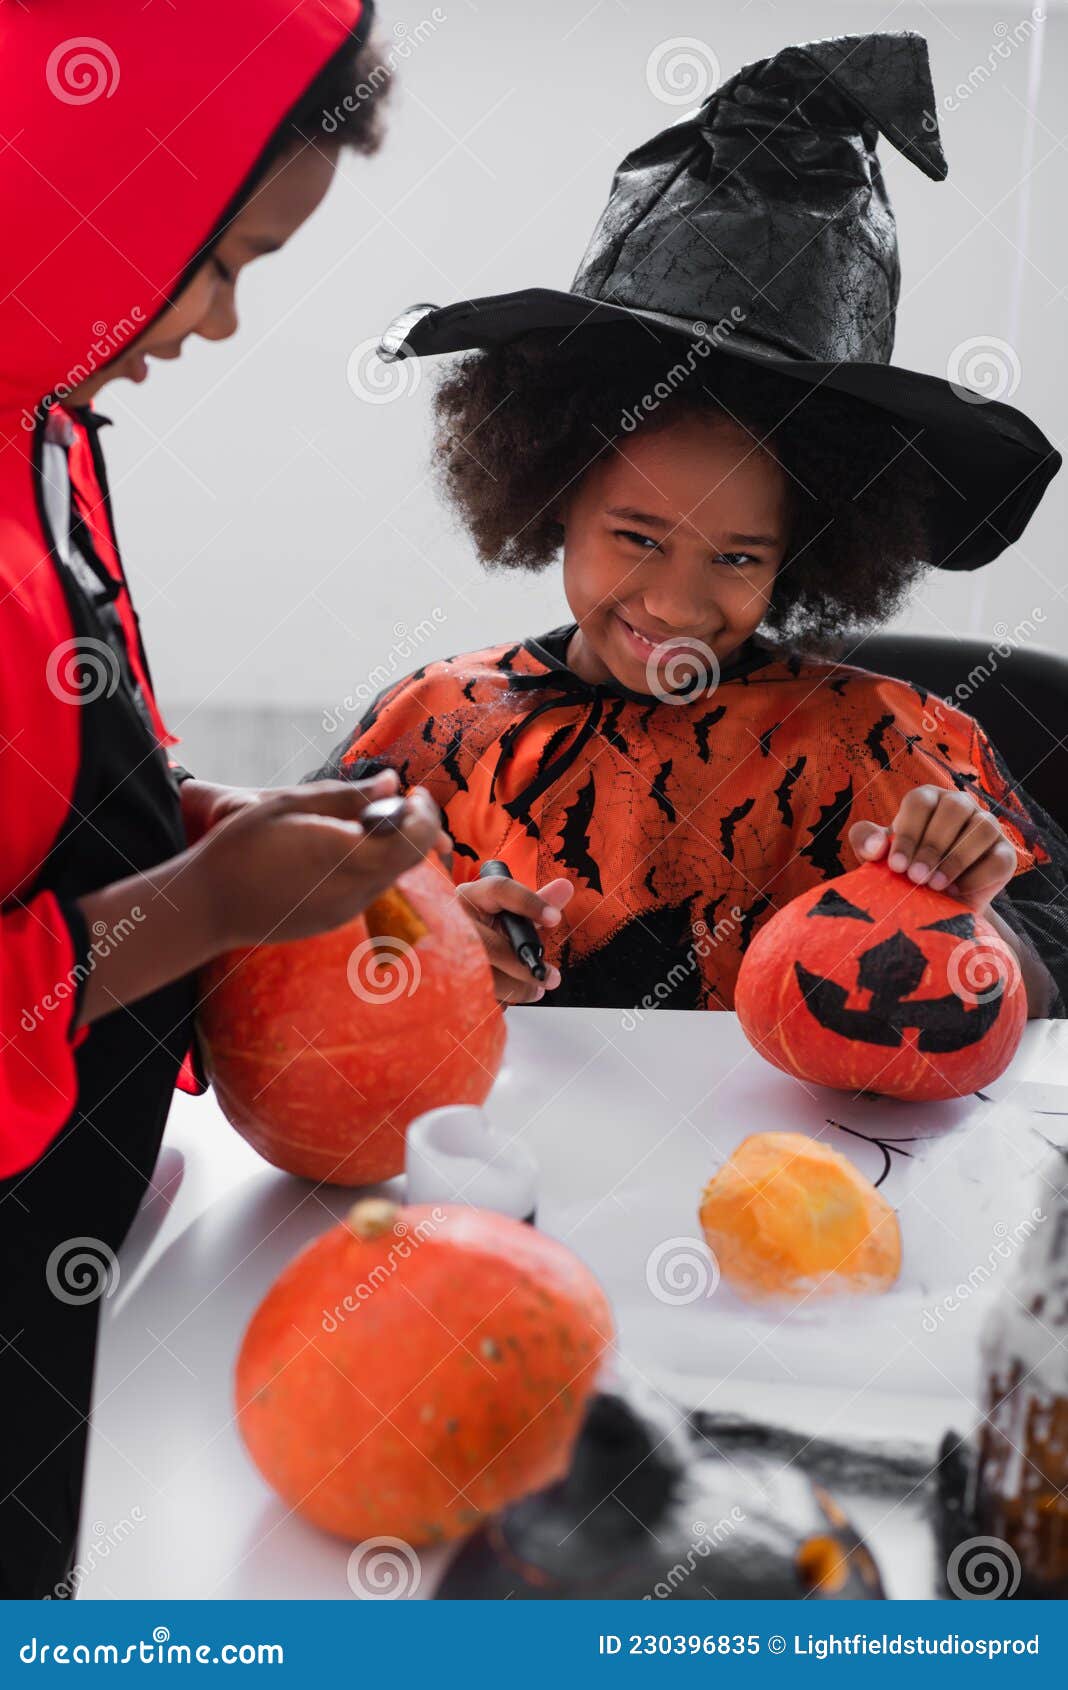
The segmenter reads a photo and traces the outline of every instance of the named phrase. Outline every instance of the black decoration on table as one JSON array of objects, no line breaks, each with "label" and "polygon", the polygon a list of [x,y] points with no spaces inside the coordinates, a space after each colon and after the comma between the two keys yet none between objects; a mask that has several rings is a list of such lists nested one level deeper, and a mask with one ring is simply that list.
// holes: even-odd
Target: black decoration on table
[{"label": "black decoration on table", "polygon": [[868,1599],[886,1596],[876,1562],[825,1487],[811,1482],[798,1467],[736,1449],[728,1458],[690,1421],[657,1402],[639,1407],[628,1396],[602,1393],[593,1398],[566,1477],[552,1487],[511,1506],[467,1541],[451,1564],[436,1594],[441,1599],[733,1598]]}]

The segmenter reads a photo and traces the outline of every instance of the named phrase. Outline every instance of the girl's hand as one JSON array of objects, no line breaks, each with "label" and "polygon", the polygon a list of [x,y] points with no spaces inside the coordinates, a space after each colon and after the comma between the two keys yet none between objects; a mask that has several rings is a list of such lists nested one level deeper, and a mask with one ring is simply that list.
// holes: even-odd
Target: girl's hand
[{"label": "girl's hand", "polygon": [[[221,820],[239,809],[258,801],[263,794],[260,789],[224,786],[198,780],[194,777],[183,780],[179,789],[183,821],[188,842],[192,845]],[[381,796],[392,795],[384,791]]]},{"label": "girl's hand", "polygon": [[[309,792],[320,791],[340,783],[311,782],[288,788],[249,788],[217,785],[192,778],[183,781],[180,788],[182,811],[188,842],[194,844],[213,828],[233,815],[261,803],[289,799],[304,800]],[[399,777],[393,769],[387,769],[355,785],[367,800],[391,797],[399,794]],[[445,856],[452,842],[442,830],[434,848]]]},{"label": "girl's hand", "polygon": [[914,882],[947,892],[980,913],[986,911],[992,899],[1012,879],[1017,867],[1017,854],[995,817],[962,792],[924,784],[906,794],[889,828],[865,820],[852,824],[847,838],[860,861],[875,861],[887,856],[890,869],[906,875]]},{"label": "girl's hand", "polygon": [[205,888],[214,931],[229,944],[246,945],[303,938],[348,922],[385,891],[404,871],[451,842],[442,832],[438,807],[427,790],[415,786],[404,795],[406,810],[399,829],[369,833],[360,823],[367,803],[395,793],[396,779],[387,775],[363,782],[324,781],[259,793],[253,802],[239,803],[218,819],[194,849],[196,881]]},{"label": "girl's hand", "polygon": [[458,888],[458,896],[478,926],[491,964],[497,998],[504,1004],[535,1003],[560,984],[559,969],[550,966],[545,982],[539,982],[516,956],[496,917],[503,910],[529,918],[538,927],[553,927],[559,924],[562,910],[573,894],[573,884],[565,878],[556,878],[535,891],[513,880],[500,878],[470,881]]},{"label": "girl's hand", "polygon": [[402,826],[387,831],[367,830],[360,821],[368,802],[391,794],[390,783],[379,778],[368,782],[319,782],[263,793],[229,807],[192,847],[150,870],[97,890],[78,901],[85,920],[95,934],[111,931],[126,936],[91,962],[76,1022],[82,1026],[196,969],[212,957],[233,947],[303,938],[343,924],[361,912],[402,874],[445,841],[438,805],[422,787],[407,792]]}]

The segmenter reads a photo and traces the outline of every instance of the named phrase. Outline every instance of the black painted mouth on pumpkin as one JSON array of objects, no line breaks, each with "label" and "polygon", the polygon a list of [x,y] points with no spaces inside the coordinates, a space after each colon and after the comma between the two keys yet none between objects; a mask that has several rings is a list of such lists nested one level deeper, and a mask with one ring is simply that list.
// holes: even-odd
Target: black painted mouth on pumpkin
[{"label": "black painted mouth on pumpkin", "polygon": [[846,988],[795,963],[795,974],[806,1005],[820,1025],[847,1038],[885,1047],[901,1047],[906,1029],[919,1031],[918,1050],[931,1053],[952,1053],[980,1042],[1000,1015],[1004,982],[970,1010],[955,992],[936,998],[909,1001],[921,982],[928,963],[923,951],[902,931],[859,954],[857,989],[871,993],[868,1009],[849,1008]]}]

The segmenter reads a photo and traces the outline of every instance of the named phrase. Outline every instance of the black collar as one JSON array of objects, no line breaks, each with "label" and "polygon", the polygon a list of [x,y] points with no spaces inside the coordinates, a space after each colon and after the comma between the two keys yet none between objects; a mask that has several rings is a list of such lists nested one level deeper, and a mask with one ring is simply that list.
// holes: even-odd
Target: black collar
[{"label": "black collar", "polygon": [[[539,638],[529,638],[508,654],[512,660],[517,649],[525,649],[543,667],[537,672],[517,672],[505,666],[509,686],[517,691],[544,694],[529,709],[517,717],[502,735],[491,785],[491,802],[496,798],[497,784],[515,752],[517,741],[548,712],[578,708],[583,715],[561,750],[550,739],[537,769],[524,788],[502,806],[510,815],[532,829],[531,805],[568,772],[586,743],[597,733],[610,702],[628,699],[648,709],[664,703],[654,695],[634,692],[616,682],[590,683],[577,674],[566,663],[566,651],[577,626],[576,622],[554,629]],[[736,681],[780,658],[782,654],[754,635],[722,668],[719,681]]]},{"label": "black collar", "polygon": [[[556,628],[539,637],[531,637],[523,641],[523,648],[549,670],[565,673],[595,696],[623,697],[643,705],[661,702],[655,695],[635,691],[614,680],[595,683],[586,681],[569,668],[566,658],[567,651],[578,624],[573,622]],[[738,680],[782,658],[784,654],[758,635],[753,635],[720,666],[720,682]],[[580,688],[573,685],[568,689],[576,691]]]}]

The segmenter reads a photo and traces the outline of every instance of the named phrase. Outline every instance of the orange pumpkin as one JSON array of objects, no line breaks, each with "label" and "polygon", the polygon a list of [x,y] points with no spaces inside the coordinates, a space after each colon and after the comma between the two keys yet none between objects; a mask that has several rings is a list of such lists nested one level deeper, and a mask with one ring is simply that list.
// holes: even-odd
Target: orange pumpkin
[{"label": "orange pumpkin", "polygon": [[285,1501],[314,1523],[351,1541],[389,1535],[415,1546],[456,1538],[504,1505],[553,1482],[566,1472],[600,1356],[612,1335],[611,1311],[596,1280],[568,1249],[522,1222],[465,1205],[405,1208],[372,1197],[357,1203],[347,1219],[302,1252],[284,1271],[252,1318],[239,1355],[236,1384],[239,1429],[260,1472]]},{"label": "orange pumpkin", "polygon": [[899,1224],[892,1208],[850,1160],[825,1143],[794,1133],[765,1133],[746,1138],[706,1187],[699,1212],[703,1232],[724,1279],[740,1294],[751,1299],[821,1295],[839,1291],[867,1292],[887,1290],[900,1273],[901,1247]]},{"label": "orange pumpkin", "polygon": [[875,862],[804,892],[770,918],[743,956],[734,1003],[746,1036],[768,1061],[798,1078],[848,1091],[868,1091],[911,1100],[945,1099],[969,1094],[995,1079],[1013,1058],[1027,1018],[1026,994],[1016,956],[990,923],[955,899],[912,882]]},{"label": "orange pumpkin", "polygon": [[482,1103],[494,1082],[502,1057],[506,1033],[483,944],[441,866],[431,859],[409,870],[356,920],[313,938],[233,952],[216,959],[202,974],[199,1024],[208,1072],[225,1117],[268,1161],[288,1172],[341,1185],[362,1185],[392,1177],[404,1167],[404,1129],[418,1114],[442,1104]]}]

